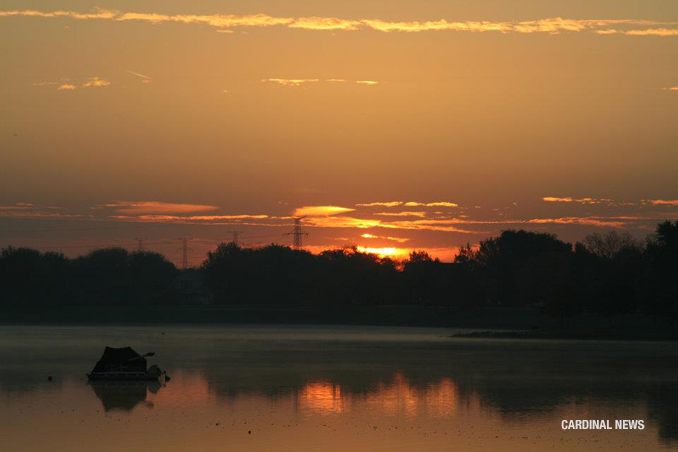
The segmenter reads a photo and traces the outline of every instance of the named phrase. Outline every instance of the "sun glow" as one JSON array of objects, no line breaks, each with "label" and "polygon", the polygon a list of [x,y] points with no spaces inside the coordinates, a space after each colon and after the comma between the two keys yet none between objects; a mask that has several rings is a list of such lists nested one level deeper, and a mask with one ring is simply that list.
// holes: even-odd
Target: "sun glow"
[{"label": "sun glow", "polygon": [[402,255],[408,254],[404,250],[393,247],[389,247],[379,248],[369,247],[357,246],[357,250],[362,253],[366,253],[375,254],[381,257],[392,257]]}]

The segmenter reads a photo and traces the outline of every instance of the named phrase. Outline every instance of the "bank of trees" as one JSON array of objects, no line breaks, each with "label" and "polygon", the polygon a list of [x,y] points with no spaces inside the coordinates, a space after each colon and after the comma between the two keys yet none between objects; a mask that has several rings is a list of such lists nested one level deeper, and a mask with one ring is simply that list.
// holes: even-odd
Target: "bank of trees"
[{"label": "bank of trees", "polygon": [[138,305],[151,303],[159,299],[165,293],[178,272],[175,266],[158,253],[148,252],[129,252],[121,248],[100,249],[83,256],[71,259],[60,253],[50,252],[42,253],[34,249],[9,247],[2,250],[0,254],[0,305],[17,307],[38,307],[88,305]]},{"label": "bank of trees", "polygon": [[[360,306],[387,306],[396,305],[429,306],[451,311],[493,307],[535,308],[566,321],[585,312],[608,317],[649,316],[670,324],[678,322],[678,224],[667,221],[658,225],[654,234],[642,243],[625,233],[613,232],[592,235],[574,245],[560,240],[554,235],[520,230],[510,230],[482,241],[478,247],[464,246],[454,263],[443,263],[422,252],[415,252],[402,262],[359,252],[353,248],[330,250],[317,255],[276,245],[253,249],[225,243],[209,254],[199,270],[205,285],[215,296],[216,303],[223,305],[300,306],[316,309],[344,309]],[[0,255],[0,297],[3,305],[28,306],[100,304],[105,305],[161,304],[174,300],[172,281],[181,273],[161,255],[150,252],[130,253],[122,249],[99,250],[72,260],[58,253],[44,253],[24,248],[5,248]]]}]

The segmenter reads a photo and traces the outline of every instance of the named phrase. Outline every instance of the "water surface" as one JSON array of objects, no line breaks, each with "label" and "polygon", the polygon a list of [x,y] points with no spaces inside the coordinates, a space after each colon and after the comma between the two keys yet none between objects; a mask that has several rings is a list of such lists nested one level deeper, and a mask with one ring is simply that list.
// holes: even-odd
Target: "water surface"
[{"label": "water surface", "polygon": [[[201,327],[11,327],[0,327],[0,429],[3,451],[220,451],[227,450],[250,451],[523,451],[678,450],[678,346],[673,343],[464,339],[449,339],[452,330],[378,327],[303,327],[237,326]],[[139,352],[157,352],[149,361],[167,369],[172,379],[166,383],[88,384],[86,376],[106,346],[132,346]],[[644,419],[645,430],[563,431],[560,424],[567,419]]]}]

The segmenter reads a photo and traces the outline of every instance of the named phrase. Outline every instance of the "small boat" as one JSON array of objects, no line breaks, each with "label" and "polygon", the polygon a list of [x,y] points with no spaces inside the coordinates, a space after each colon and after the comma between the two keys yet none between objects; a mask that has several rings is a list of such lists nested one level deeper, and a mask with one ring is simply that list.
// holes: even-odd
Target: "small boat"
[{"label": "small boat", "polygon": [[104,353],[91,372],[87,375],[90,380],[100,381],[141,380],[157,380],[163,373],[156,364],[147,368],[146,357],[154,356],[153,352],[147,353],[143,356],[139,354],[130,347],[117,348],[105,347]]}]

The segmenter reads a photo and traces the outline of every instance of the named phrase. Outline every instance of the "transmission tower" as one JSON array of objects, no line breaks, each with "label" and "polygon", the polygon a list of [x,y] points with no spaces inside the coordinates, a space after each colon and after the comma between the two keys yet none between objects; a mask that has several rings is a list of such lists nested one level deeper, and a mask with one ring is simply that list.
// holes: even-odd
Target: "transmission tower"
[{"label": "transmission tower", "polygon": [[137,239],[138,245],[138,252],[142,252],[143,250],[143,243],[144,239],[142,238],[135,238],[136,241]]},{"label": "transmission tower", "polygon": [[239,242],[239,236],[245,231],[226,231],[231,234],[232,234],[232,243],[238,246]]},{"label": "transmission tower", "polygon": [[181,248],[176,251],[182,251],[182,267],[184,270],[188,268],[188,254],[190,249],[188,246],[188,238],[182,238],[184,237],[177,239],[182,241],[182,248]]},{"label": "transmission tower", "polygon": [[296,217],[294,225],[292,232],[286,233],[285,235],[293,235],[293,249],[303,249],[302,240],[302,236],[308,236],[308,233],[302,231],[301,220],[306,217],[304,216],[300,217]]}]

